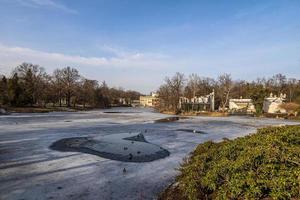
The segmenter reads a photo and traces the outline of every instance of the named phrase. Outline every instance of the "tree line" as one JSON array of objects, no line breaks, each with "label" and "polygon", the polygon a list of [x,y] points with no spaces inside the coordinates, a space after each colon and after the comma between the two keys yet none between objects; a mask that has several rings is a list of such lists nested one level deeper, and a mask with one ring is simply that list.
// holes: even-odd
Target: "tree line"
[{"label": "tree line", "polygon": [[44,68],[38,65],[27,63],[23,63],[14,69],[13,68],[10,78],[0,74],[0,106],[10,106],[14,107],[27,106],[61,106],[74,107],[79,105],[83,107],[89,106],[90,107],[96,107],[103,108],[126,103],[129,104],[131,100],[139,99],[140,93],[135,91],[126,91],[121,88],[110,88],[104,81],[99,84],[98,81],[88,79],[79,74],[78,69],[67,67],[60,69],[56,69],[51,75],[46,73]]},{"label": "tree line", "polygon": [[209,94],[214,90],[215,92],[215,107],[225,111],[225,110],[230,98],[251,98],[258,114],[262,112],[264,98],[268,96],[271,93],[278,96],[282,93],[287,95],[287,102],[293,102],[296,104],[300,104],[300,80],[293,78],[289,78],[282,74],[277,74],[269,78],[258,78],[253,81],[237,80],[233,80],[230,74],[222,74],[215,79],[207,77],[202,77],[197,74],[192,74],[187,77],[184,74],[177,72],[174,76],[165,78],[164,83],[159,87],[158,92],[160,98],[159,109],[163,111],[168,111],[179,112],[179,98],[184,97],[191,98],[197,96],[201,96]]}]

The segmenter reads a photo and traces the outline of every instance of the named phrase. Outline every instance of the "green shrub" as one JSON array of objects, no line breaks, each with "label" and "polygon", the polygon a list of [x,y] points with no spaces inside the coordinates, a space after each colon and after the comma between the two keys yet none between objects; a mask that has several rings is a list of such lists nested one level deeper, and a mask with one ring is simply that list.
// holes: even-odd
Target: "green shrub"
[{"label": "green shrub", "polygon": [[286,126],[284,127],[271,127],[259,129],[257,133],[252,135],[230,141],[231,140],[224,141],[220,143],[207,142],[198,146],[191,157],[180,168],[181,174],[177,178],[178,185],[176,189],[177,196],[174,192],[167,191],[162,195],[164,199],[299,199],[300,193],[300,126]]}]

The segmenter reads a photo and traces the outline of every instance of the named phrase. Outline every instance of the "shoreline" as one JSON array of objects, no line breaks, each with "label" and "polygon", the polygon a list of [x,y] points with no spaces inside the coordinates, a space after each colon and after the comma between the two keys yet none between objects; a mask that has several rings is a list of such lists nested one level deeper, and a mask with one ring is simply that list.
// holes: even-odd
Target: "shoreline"
[{"label": "shoreline", "polygon": [[300,120],[300,116],[296,116],[287,114],[273,113],[266,113],[259,115],[255,115],[255,113],[251,113],[245,114],[239,113],[233,114],[235,113],[223,112],[186,112],[177,114],[173,112],[165,111],[160,112],[160,113],[169,115],[182,116],[187,116],[185,117],[193,116],[212,117],[221,117],[240,116],[247,116],[255,118],[265,118],[270,119],[274,118],[279,119],[293,120],[298,121]]},{"label": "shoreline", "polygon": [[91,108],[85,107],[87,108],[75,107],[76,108],[72,107],[5,107],[6,112],[11,113],[42,113],[59,112],[70,112],[87,111],[92,110],[98,108]]},{"label": "shoreline", "polygon": [[103,109],[122,108],[135,108],[127,105],[121,106],[112,105],[108,107],[93,107],[85,106],[87,107],[79,106],[74,107],[60,106],[45,106],[47,107],[39,106],[33,106],[15,107],[5,106],[1,107],[0,105],[0,109],[3,109],[9,113],[40,113],[59,112],[70,112],[87,111],[99,109]]},{"label": "shoreline", "polygon": [[[180,117],[198,116],[205,117],[220,117],[241,116],[247,116],[255,118],[265,118],[269,119],[273,118],[291,120],[298,121],[300,120],[300,116],[292,116],[287,114],[267,113],[262,114],[258,116],[253,113],[251,114],[242,114],[238,113],[236,114],[225,112],[187,112],[176,114],[175,112],[167,111],[158,111],[159,113],[167,115],[174,115]],[[3,109],[7,112],[5,115],[12,113],[40,113],[61,112],[71,112],[88,111],[98,109],[109,109],[119,107],[117,108],[121,108],[124,106],[115,106],[103,108],[91,107],[84,107],[86,108],[80,107],[67,107],[63,106],[61,107],[57,106],[53,107],[38,107],[32,106],[34,107],[5,107],[1,108]]]}]

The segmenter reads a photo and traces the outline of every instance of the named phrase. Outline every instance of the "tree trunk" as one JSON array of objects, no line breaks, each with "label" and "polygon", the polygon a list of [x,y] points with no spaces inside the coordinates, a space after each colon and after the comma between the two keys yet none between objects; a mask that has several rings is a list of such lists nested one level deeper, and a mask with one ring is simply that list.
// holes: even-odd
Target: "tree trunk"
[{"label": "tree trunk", "polygon": [[71,96],[70,91],[68,91],[67,96],[67,106],[70,107],[71,107],[71,101],[70,103]]},{"label": "tree trunk", "polygon": [[225,101],[223,105],[222,111],[225,112],[225,107],[227,104],[229,97],[229,95],[230,91],[228,91],[226,95]]}]

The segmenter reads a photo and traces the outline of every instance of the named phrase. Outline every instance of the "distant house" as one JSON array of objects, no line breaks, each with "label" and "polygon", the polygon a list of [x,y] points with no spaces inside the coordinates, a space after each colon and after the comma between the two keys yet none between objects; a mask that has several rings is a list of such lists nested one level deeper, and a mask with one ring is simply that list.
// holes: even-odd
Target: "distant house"
[{"label": "distant house", "polygon": [[263,111],[266,113],[286,113],[286,110],[282,108],[280,108],[280,105],[284,103],[286,99],[286,94],[280,94],[280,95],[278,98],[275,94],[274,97],[272,93],[271,92],[270,96],[265,98],[264,100],[263,107]]},{"label": "distant house", "polygon": [[146,107],[155,107],[158,103],[159,100],[158,95],[157,93],[151,92],[150,95],[140,96],[140,105]]},{"label": "distant house", "polygon": [[252,99],[245,99],[242,98],[238,99],[230,99],[229,102],[229,110],[232,112],[239,112],[252,113],[256,112],[254,105],[252,101]]}]

